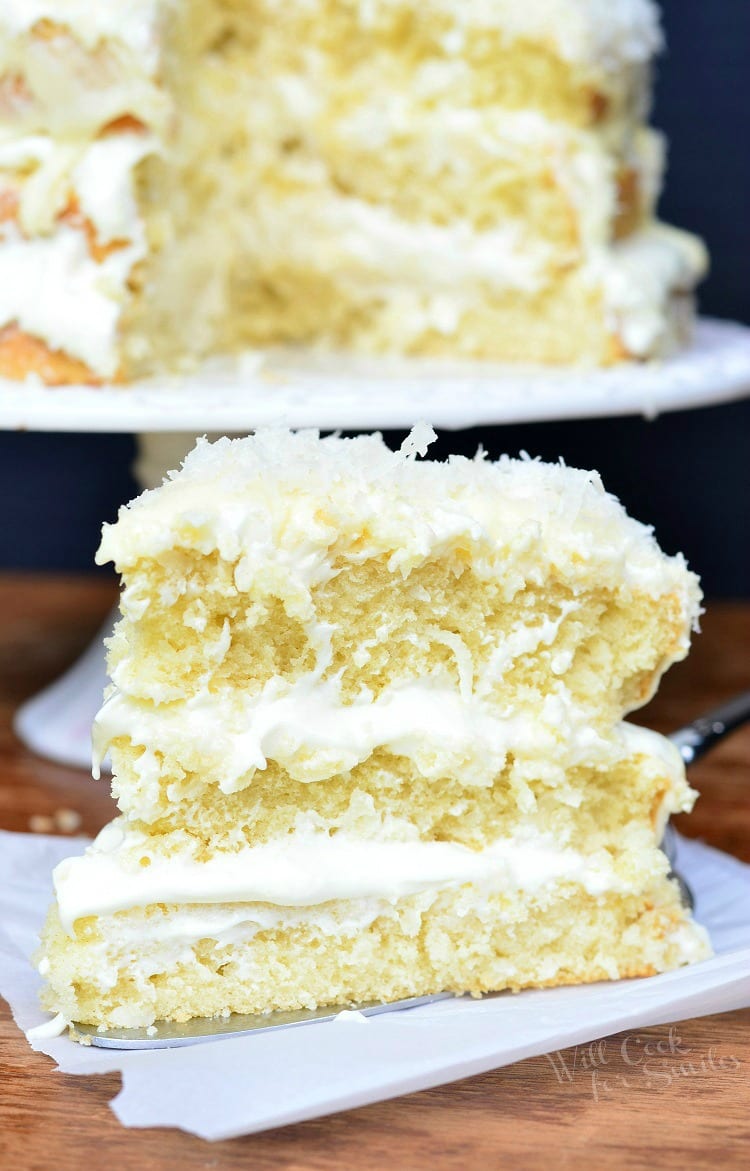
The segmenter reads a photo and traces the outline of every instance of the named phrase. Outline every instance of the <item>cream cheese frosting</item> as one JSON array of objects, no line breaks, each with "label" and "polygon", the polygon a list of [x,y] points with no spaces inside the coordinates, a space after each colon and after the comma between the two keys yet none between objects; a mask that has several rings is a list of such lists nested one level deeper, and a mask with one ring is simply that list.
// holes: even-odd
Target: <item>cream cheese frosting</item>
[{"label": "cream cheese frosting", "polygon": [[342,704],[337,681],[308,677],[291,686],[274,678],[257,697],[231,696],[204,691],[193,699],[171,705],[154,705],[115,691],[100,711],[94,723],[94,776],[98,776],[102,759],[112,741],[121,736],[179,762],[186,752],[199,754],[218,777],[221,791],[229,794],[245,786],[256,769],[265,770],[269,759],[281,764],[295,781],[316,782],[352,769],[381,747],[411,760],[420,776],[439,777],[457,769],[488,784],[502,769],[509,753],[522,757],[541,755],[557,762],[559,771],[585,761],[612,760],[612,747],[569,705],[564,689],[546,697],[534,713],[494,714],[491,705],[465,698],[452,689],[418,681],[387,689],[375,699],[364,697],[358,702]]},{"label": "cream cheese frosting", "polygon": [[91,258],[85,234],[62,223],[50,236],[26,238],[10,222],[0,226],[0,327],[15,322],[25,331],[44,340],[51,348],[69,352],[103,376],[112,377],[117,372],[118,356],[115,344],[127,279],[134,265],[143,252],[142,244],[131,244],[113,251],[100,264]]},{"label": "cream cheese frosting", "polygon": [[134,194],[134,170],[144,158],[159,151],[158,139],[150,133],[112,133],[91,142],[61,143],[49,135],[37,134],[0,140],[0,173],[6,170],[11,174],[32,167],[31,174],[19,181],[19,222],[25,234],[50,234],[55,218],[65,207],[71,195],[75,196],[82,211],[96,229],[98,241],[102,244],[118,241],[137,241],[142,235],[142,222]]},{"label": "cream cheese frosting", "polygon": [[95,226],[99,240],[103,243],[126,240],[141,241],[143,229],[134,191],[134,170],[145,157],[160,152],[159,142],[153,134],[109,134],[93,142],[86,150],[73,171],[72,180],[83,212]]},{"label": "cream cheese frosting", "polygon": [[665,300],[671,295],[690,294],[697,281],[705,275],[708,265],[707,252],[702,242],[695,236],[663,224],[657,223],[616,244],[611,251],[596,254],[589,263],[588,275],[603,286],[605,308],[612,332],[622,339],[627,350],[634,356],[648,356],[663,337],[667,324],[664,313]]},{"label": "cream cheese frosting", "polygon": [[[19,228],[11,220],[0,225],[0,327],[13,323],[51,346],[79,358],[102,377],[114,377],[118,367],[117,337],[131,270],[146,253],[144,230],[134,195],[134,168],[157,149],[156,139],[150,134],[123,133],[109,135],[86,145],[60,145],[47,136],[35,135],[0,143],[0,168],[16,169],[33,162],[36,168],[20,187]],[[93,257],[86,234],[79,228],[53,220],[67,205],[72,195],[95,230],[98,245],[116,244],[101,260]]]},{"label": "cream cheese frosting", "polygon": [[399,327],[404,336],[418,336],[426,329],[449,335],[458,329],[463,315],[479,309],[488,293],[499,295],[512,291],[531,295],[553,286],[562,271],[576,262],[581,247],[583,280],[602,292],[607,327],[633,357],[642,358],[669,347],[671,297],[691,292],[707,270],[707,251],[701,242],[690,234],[659,224],[648,225],[613,245],[610,240],[615,191],[611,178],[602,184],[602,160],[581,153],[565,177],[572,198],[580,210],[581,242],[571,244],[568,254],[540,238],[530,238],[521,220],[508,219],[500,228],[477,230],[461,219],[445,225],[403,219],[391,209],[348,196],[336,196],[313,189],[286,197],[282,215],[274,195],[259,195],[254,214],[242,227],[249,249],[262,273],[284,251],[292,268],[335,275],[335,282],[356,300],[379,295],[398,305]]},{"label": "cream cheese frosting", "polygon": [[[451,842],[369,840],[324,833],[292,835],[230,854],[218,854],[200,863],[185,855],[160,856],[149,852],[149,838],[114,822],[104,829],[86,855],[61,861],[53,875],[62,926],[71,933],[77,920],[155,904],[267,903],[285,907],[311,907],[339,900],[380,898],[392,901],[427,890],[444,889],[470,883],[502,890],[538,891],[551,882],[568,881],[582,885],[590,895],[628,887],[627,879],[617,875],[611,855],[603,849],[588,856],[557,844],[554,838],[530,828],[479,851]],[[639,874],[633,880],[634,889],[643,882]]]},{"label": "cream cheese frosting", "polygon": [[259,192],[252,214],[244,226],[251,250],[262,272],[266,255],[277,259],[281,249],[287,253],[290,264],[333,273],[337,283],[358,292],[396,292],[403,287],[433,299],[468,284],[470,295],[477,296],[476,285],[498,291],[513,289],[530,292],[543,287],[549,267],[557,260],[554,249],[542,239],[530,240],[520,221],[510,220],[496,228],[476,232],[468,222],[457,220],[448,226],[425,221],[409,222],[387,207],[313,189],[307,193],[291,194],[284,199],[282,216],[275,192]]},{"label": "cream cheese frosting", "polygon": [[[520,580],[540,581],[552,564],[574,581],[596,571],[599,588],[630,587],[658,597],[676,591],[684,601],[687,632],[698,611],[697,579],[686,572],[683,557],[666,557],[659,549],[649,528],[629,518],[617,500],[605,491],[596,473],[504,457],[495,463],[453,457],[446,465],[395,457],[378,436],[318,441],[317,433],[267,430],[245,440],[221,439],[214,445],[199,441],[182,466],[159,490],[147,492],[121,511],[115,525],[105,525],[96,562],[114,561],[120,572],[144,558],[159,558],[173,548],[191,549],[206,555],[216,550],[224,560],[235,563],[238,588],[247,588],[258,562],[272,561],[299,587],[299,615],[311,619],[310,589],[334,576],[338,562],[384,556],[391,572],[407,575],[411,569],[451,550],[471,552],[476,573],[493,575],[497,559],[514,561]],[[284,492],[277,491],[277,468],[286,469]],[[125,604],[149,604],[134,593]]]}]

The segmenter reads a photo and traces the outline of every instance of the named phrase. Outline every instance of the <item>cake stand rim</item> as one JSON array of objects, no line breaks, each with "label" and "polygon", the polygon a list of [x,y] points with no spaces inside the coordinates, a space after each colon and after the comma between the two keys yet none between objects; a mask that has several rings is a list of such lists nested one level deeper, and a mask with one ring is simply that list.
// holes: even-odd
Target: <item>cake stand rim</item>
[{"label": "cake stand rim", "polygon": [[750,394],[750,325],[703,316],[697,320],[692,344],[665,360],[643,364],[629,363],[604,369],[531,367],[416,359],[370,359],[293,351],[250,355],[233,367],[215,365],[185,379],[167,379],[121,387],[49,387],[0,379],[0,430],[93,433],[170,432],[174,433],[243,432],[270,425],[356,430],[405,429],[422,420],[447,430],[496,425],[638,415],[652,418],[663,413],[735,401]]}]

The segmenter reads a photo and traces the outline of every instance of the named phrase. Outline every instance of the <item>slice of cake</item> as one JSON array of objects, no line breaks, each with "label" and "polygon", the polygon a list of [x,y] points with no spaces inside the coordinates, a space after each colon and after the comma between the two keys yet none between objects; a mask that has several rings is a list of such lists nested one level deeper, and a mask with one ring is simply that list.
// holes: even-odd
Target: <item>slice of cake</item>
[{"label": "slice of cake", "polygon": [[662,139],[646,127],[650,92],[649,64],[661,41],[652,0],[367,0],[107,0],[11,0],[0,7],[0,375],[19,379],[31,373],[50,383],[119,380],[189,367],[207,356],[286,342],[361,351],[597,364],[664,354],[688,335],[694,286],[706,267],[704,250],[695,238],[654,222],[662,171]]},{"label": "slice of cake", "polygon": [[113,685],[93,729],[96,760],[110,749],[120,813],[82,857],[63,862],[54,873],[57,898],[44,933],[41,965],[48,979],[43,1003],[66,1019],[104,1026],[148,1026],[152,1021],[392,999],[447,990],[472,993],[651,974],[708,955],[707,938],[685,910],[658,843],[668,814],[693,804],[679,755],[663,737],[620,721],[651,696],[665,667],[685,655],[701,595],[682,558],[662,555],[649,530],[630,519],[594,474],[525,460],[416,462],[430,432],[423,428],[395,455],[376,436],[347,440],[278,432],[196,446],[180,472],[121,511],[117,524],[105,527],[99,561],[114,560],[123,577],[122,615],[109,648]]}]

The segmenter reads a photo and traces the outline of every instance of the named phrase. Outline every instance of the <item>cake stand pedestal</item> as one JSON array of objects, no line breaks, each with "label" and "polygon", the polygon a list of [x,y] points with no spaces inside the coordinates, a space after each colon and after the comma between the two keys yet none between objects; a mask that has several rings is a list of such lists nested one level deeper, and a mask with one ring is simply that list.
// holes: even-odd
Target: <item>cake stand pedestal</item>
[{"label": "cake stand pedestal", "polygon": [[[170,469],[178,466],[198,435],[245,434],[260,426],[315,427],[325,430],[404,429],[422,420],[442,429],[638,414],[651,418],[661,413],[733,401],[750,394],[750,327],[704,318],[698,322],[692,346],[661,362],[605,369],[557,369],[418,359],[380,359],[316,354],[301,349],[248,354],[235,361],[211,363],[185,378],[155,380],[128,387],[49,387],[0,381],[0,428],[97,433],[130,432],[139,436],[135,473],[142,487],[156,486]],[[15,721],[16,733],[29,748],[60,763],[87,767],[90,759],[90,726],[101,701],[106,675],[102,641],[111,627],[111,621],[79,660],[63,676],[20,708]]]}]

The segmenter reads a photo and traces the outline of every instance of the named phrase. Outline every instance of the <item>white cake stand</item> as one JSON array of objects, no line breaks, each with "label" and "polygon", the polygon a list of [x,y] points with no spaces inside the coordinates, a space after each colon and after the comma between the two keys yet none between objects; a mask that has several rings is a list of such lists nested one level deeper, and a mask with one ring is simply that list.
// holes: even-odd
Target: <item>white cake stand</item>
[{"label": "white cake stand", "polygon": [[416,359],[376,359],[316,354],[302,349],[255,352],[233,362],[210,363],[188,377],[147,381],[132,387],[83,387],[49,388],[0,380],[0,428],[79,432],[129,432],[244,433],[267,424],[328,429],[406,428],[423,419],[439,428],[459,429],[473,426],[637,414],[653,417],[659,413],[723,402],[745,396],[750,386],[750,327],[703,318],[698,324],[692,346],[662,362],[597,369],[564,369]]},{"label": "white cake stand", "polygon": [[[702,318],[690,347],[663,362],[602,370],[538,368],[481,363],[326,356],[299,350],[252,353],[232,363],[213,363],[182,380],[157,380],[129,387],[46,387],[0,381],[0,429],[101,433],[130,432],[138,435],[139,455],[135,470],[142,487],[157,485],[169,469],[178,465],[198,434],[243,434],[263,425],[359,430],[408,428],[421,419],[446,430],[491,425],[639,414],[651,418],[661,413],[736,400],[750,394],[750,327]],[[105,629],[70,670],[19,710],[15,724],[17,735],[34,751],[65,764],[87,767],[90,759],[90,727],[107,679],[102,643]]]}]

